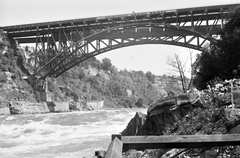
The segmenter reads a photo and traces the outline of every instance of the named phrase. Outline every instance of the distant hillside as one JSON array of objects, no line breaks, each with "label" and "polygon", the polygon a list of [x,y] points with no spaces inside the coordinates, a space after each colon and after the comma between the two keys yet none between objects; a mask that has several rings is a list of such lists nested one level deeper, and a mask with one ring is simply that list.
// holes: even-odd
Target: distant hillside
[{"label": "distant hillside", "polygon": [[157,87],[153,86],[153,82],[148,79],[146,74],[141,71],[119,71],[112,65],[110,60],[106,58],[101,62],[95,58],[91,58],[91,59],[69,70],[59,77],[55,79],[49,79],[49,89],[54,95],[55,99],[65,99],[72,96],[76,101],[80,98],[84,98],[86,100],[105,100],[106,107],[142,107],[150,104],[160,97],[161,94]]}]

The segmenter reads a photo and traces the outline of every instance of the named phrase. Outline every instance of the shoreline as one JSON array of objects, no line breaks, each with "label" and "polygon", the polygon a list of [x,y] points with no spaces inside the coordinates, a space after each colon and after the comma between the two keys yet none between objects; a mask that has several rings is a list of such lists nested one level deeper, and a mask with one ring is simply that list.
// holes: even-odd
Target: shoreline
[{"label": "shoreline", "polygon": [[28,114],[33,114],[52,113],[60,113],[76,111],[89,111],[102,109],[104,104],[104,101],[85,102],[61,101],[63,102],[58,101],[54,102],[41,102],[21,101],[6,101],[0,103],[0,115],[9,115]]},{"label": "shoreline", "polygon": [[87,103],[77,102],[67,101],[59,102],[61,101],[53,102],[40,102],[22,101],[7,101],[1,104],[0,105],[0,115],[11,115],[30,114],[36,114],[55,113],[64,113],[82,111],[89,111],[108,110],[115,110],[130,109],[134,110],[135,109],[148,109],[146,108],[141,108],[135,107],[131,108],[121,107],[104,107],[103,103],[99,106],[95,106],[89,105]]}]

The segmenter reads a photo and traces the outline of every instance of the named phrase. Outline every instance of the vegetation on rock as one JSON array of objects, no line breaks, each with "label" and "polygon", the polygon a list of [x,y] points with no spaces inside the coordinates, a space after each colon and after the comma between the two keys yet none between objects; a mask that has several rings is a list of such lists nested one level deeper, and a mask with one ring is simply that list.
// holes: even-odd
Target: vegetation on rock
[{"label": "vegetation on rock", "polygon": [[218,77],[223,80],[228,79],[235,77],[233,71],[238,69],[238,67],[240,64],[240,52],[239,54],[240,46],[240,10],[240,6],[236,6],[236,7],[231,9],[225,16],[227,17],[227,22],[222,31],[219,39],[211,43],[211,45],[207,46],[205,50],[199,55],[194,65],[194,71],[195,75],[194,84],[198,89],[205,89],[209,83],[209,81],[213,80],[214,78]]}]

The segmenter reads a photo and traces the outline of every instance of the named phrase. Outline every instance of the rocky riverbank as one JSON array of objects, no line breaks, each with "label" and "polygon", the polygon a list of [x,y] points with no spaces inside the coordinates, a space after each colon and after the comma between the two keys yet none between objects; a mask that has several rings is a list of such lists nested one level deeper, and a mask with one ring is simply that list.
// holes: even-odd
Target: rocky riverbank
[{"label": "rocky riverbank", "polygon": [[80,111],[84,111],[97,110],[102,109],[103,105],[104,105],[104,101],[81,102],[76,102],[72,101],[66,102],[40,102],[42,103],[37,102],[17,101],[9,101],[7,102],[1,102],[0,105],[0,115],[17,114],[37,114],[41,113],[60,112]]},{"label": "rocky riverbank", "polygon": [[162,135],[166,133],[166,128],[172,124],[177,123],[179,119],[183,118],[184,117],[194,108],[200,109],[204,107],[203,106],[200,101],[200,100],[197,95],[191,94],[180,94],[182,95],[174,96],[169,96],[159,100],[150,106],[147,111],[147,114],[140,113],[136,113],[135,117],[130,121],[127,127],[122,133],[122,135]]},{"label": "rocky riverbank", "polygon": [[[160,99],[148,108],[147,114],[140,113],[138,112],[130,121],[125,130],[123,130],[121,134],[125,136],[146,135],[198,135],[209,134],[207,135],[216,134],[240,134],[240,110],[238,107],[239,103],[239,96],[235,90],[239,86],[240,80],[231,80],[218,83],[206,90],[188,94],[183,94],[175,96],[170,96]],[[154,155],[154,157],[167,157],[170,155],[178,157],[182,156],[188,158],[192,157],[193,155],[208,158],[220,156],[233,157],[239,157],[240,153],[240,146],[226,146],[224,147],[217,147],[210,149],[201,149],[187,150],[177,149],[165,150],[157,149],[159,150],[134,151],[136,152],[131,151],[124,153],[126,158],[127,157],[138,154],[143,155]]]}]

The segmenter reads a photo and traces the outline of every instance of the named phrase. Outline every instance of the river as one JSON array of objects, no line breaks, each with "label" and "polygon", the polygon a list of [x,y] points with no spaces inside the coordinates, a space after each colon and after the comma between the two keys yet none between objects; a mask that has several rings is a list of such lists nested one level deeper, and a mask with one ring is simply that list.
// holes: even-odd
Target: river
[{"label": "river", "polygon": [[5,158],[72,158],[93,157],[96,150],[107,150],[109,144],[111,140],[111,134],[117,134],[125,129],[128,123],[135,114],[138,111],[146,113],[146,109],[120,109],[116,110],[107,110],[85,111],[62,113],[33,114],[13,115],[4,115],[0,116],[0,157]]}]

